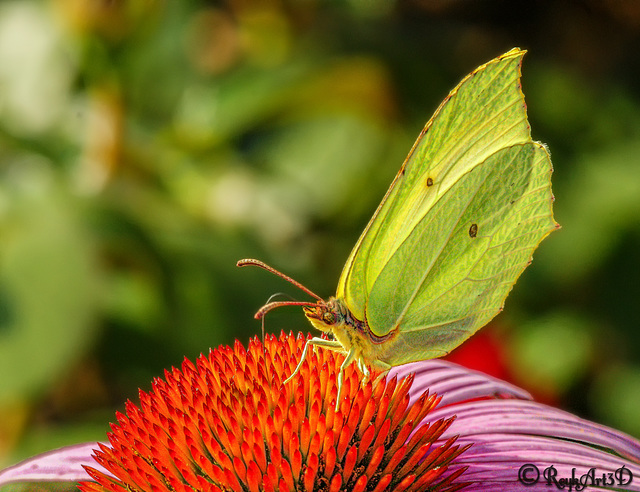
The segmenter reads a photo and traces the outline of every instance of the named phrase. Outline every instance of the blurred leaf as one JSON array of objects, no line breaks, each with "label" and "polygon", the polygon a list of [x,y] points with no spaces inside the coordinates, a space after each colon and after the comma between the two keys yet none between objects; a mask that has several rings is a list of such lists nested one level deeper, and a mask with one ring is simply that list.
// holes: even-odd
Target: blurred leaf
[{"label": "blurred leaf", "polygon": [[[529,69],[525,63],[523,89],[526,95],[528,105],[536,119],[541,120],[546,127],[546,132],[556,139],[569,138],[576,138],[576,135],[582,135],[592,122],[593,113],[598,101],[593,89],[581,78],[580,74],[571,71],[568,67],[548,64],[544,65],[534,65]],[[534,123],[534,137],[538,134]]]},{"label": "blurred leaf", "polygon": [[1,190],[5,200],[11,197],[13,203],[0,222],[0,233],[3,237],[0,261],[0,279],[3,313],[3,322],[0,328],[0,401],[7,400],[49,384],[63,373],[70,361],[79,357],[93,338],[96,326],[94,322],[97,296],[97,273],[91,245],[78,223],[79,218],[73,208],[78,207],[62,194],[48,172],[38,165],[24,161],[17,161],[13,170],[16,175]]},{"label": "blurred leaf", "polygon": [[599,418],[624,431],[636,436],[640,435],[640,421],[638,417],[638,408],[640,408],[640,367],[621,364],[616,364],[608,368],[601,369],[596,377],[594,388],[589,396],[591,403],[595,408]]},{"label": "blurred leaf", "polygon": [[[350,214],[369,213],[363,209],[362,193],[355,192],[360,189],[366,196],[366,191],[373,184],[379,184],[381,179],[371,176],[371,172],[383,175],[389,183],[394,173],[393,166],[381,159],[388,154],[390,145],[389,139],[382,129],[365,120],[347,115],[336,115],[317,118],[303,122],[269,140],[261,152],[277,173],[278,181],[271,180],[269,193],[287,210],[294,214],[330,217],[339,212]],[[370,200],[364,200],[364,204],[370,207]]]},{"label": "blurred leaf", "polygon": [[592,324],[577,314],[566,312],[556,312],[525,323],[513,332],[510,355],[514,371],[518,379],[541,394],[553,397],[563,393],[584,376],[592,358],[594,349],[591,338]]},{"label": "blurred leaf", "polygon": [[570,173],[570,179],[562,188],[562,194],[557,194],[558,221],[562,226],[562,232],[540,251],[541,267],[554,270],[548,272],[550,277],[565,285],[574,285],[599,268],[621,239],[621,231],[637,227],[640,222],[640,166],[637,159],[640,154],[640,142],[630,142],[585,155],[581,153],[573,169],[563,171]]},{"label": "blurred leaf", "polygon": [[269,70],[261,70],[249,68],[238,70],[229,75],[218,80],[192,85],[185,90],[179,107],[175,125],[177,137],[189,145],[204,147],[218,145],[263,122],[265,118],[281,112],[287,106],[287,102],[300,85],[309,75],[314,64],[305,61]]}]

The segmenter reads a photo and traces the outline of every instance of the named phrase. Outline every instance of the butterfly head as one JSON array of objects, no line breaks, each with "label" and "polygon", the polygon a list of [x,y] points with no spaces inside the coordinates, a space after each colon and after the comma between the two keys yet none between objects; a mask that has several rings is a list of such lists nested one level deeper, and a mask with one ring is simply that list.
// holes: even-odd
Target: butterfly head
[{"label": "butterfly head", "polygon": [[328,301],[320,301],[313,305],[309,306],[303,306],[304,314],[315,328],[323,332],[331,331],[340,318],[333,298]]}]

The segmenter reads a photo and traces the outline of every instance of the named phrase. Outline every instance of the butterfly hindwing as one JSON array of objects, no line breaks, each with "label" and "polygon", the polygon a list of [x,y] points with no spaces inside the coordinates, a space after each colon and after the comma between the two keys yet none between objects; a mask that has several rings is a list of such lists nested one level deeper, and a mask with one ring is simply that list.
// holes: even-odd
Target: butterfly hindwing
[{"label": "butterfly hindwing", "polygon": [[[391,326],[399,332],[380,347],[379,358],[389,365],[445,355],[484,325],[499,312],[509,291],[530,260],[533,251],[542,239],[556,227],[551,217],[550,162],[546,150],[538,144],[530,142],[501,150],[462,178],[425,218],[396,251],[378,277],[370,294],[365,316],[370,326]],[[401,350],[396,344],[406,345]]]}]

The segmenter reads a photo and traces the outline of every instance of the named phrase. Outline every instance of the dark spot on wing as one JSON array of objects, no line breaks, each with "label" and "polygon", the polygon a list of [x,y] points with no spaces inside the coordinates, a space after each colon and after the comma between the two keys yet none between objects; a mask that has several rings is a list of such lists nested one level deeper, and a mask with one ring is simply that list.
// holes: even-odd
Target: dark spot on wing
[{"label": "dark spot on wing", "polygon": [[469,231],[469,235],[471,238],[475,238],[477,236],[478,230],[478,225],[475,223],[474,223],[470,226]]},{"label": "dark spot on wing", "polygon": [[428,177],[426,182],[427,186],[427,187],[431,187],[433,185],[433,181],[431,177]]}]

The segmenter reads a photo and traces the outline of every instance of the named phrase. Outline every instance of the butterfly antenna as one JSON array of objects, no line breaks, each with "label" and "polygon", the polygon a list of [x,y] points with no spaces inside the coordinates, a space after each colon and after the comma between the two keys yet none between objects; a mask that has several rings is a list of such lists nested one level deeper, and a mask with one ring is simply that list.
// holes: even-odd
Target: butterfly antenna
[{"label": "butterfly antenna", "polygon": [[[276,275],[290,283],[311,296],[318,301],[322,301],[322,298],[295,280],[261,261],[254,259],[243,259],[237,262],[237,267],[252,266],[256,266],[268,271]],[[286,304],[289,305],[309,305],[312,303],[306,303],[304,304]],[[275,303],[266,304],[263,309],[270,305]]]},{"label": "butterfly antenna", "polygon": [[279,301],[275,302],[272,302],[262,306],[259,310],[254,316],[255,319],[262,319],[267,313],[276,308],[286,306],[314,306],[317,304],[315,302],[307,301]]}]

